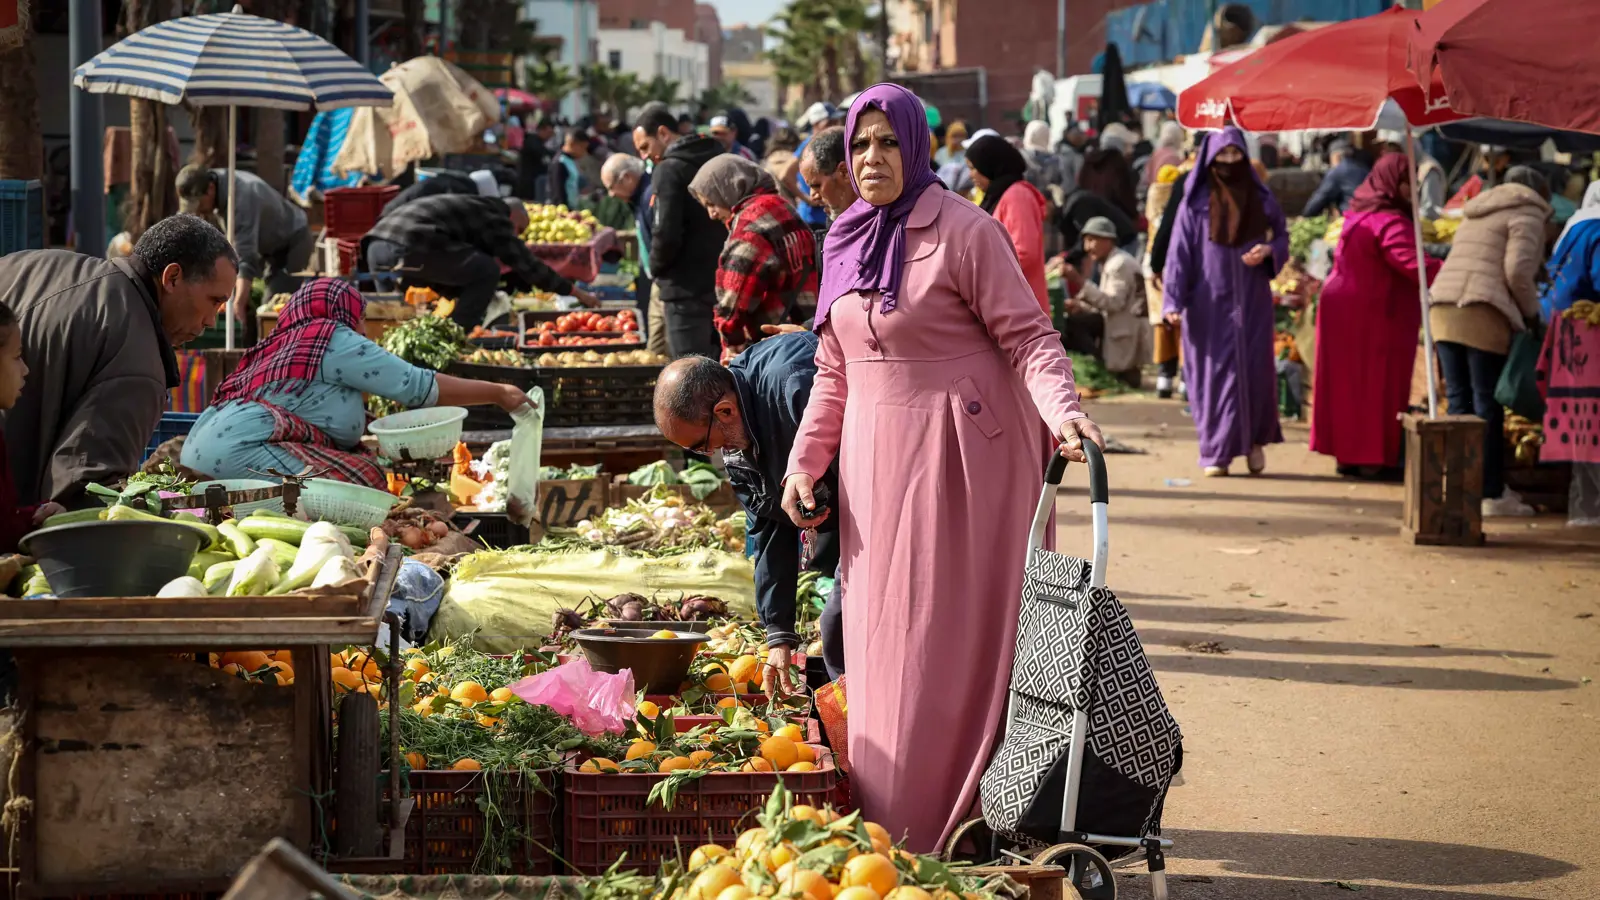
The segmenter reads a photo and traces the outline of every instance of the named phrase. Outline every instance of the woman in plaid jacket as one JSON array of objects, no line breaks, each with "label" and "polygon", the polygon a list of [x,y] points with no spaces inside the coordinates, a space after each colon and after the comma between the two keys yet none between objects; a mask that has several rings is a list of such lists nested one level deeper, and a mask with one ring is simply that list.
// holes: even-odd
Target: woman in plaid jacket
[{"label": "woman in plaid jacket", "polygon": [[815,310],[818,284],[815,239],[810,229],[780,196],[772,176],[755,163],[727,153],[704,164],[690,184],[690,193],[705,207],[711,217],[726,224],[729,234],[720,256],[716,278],[717,307],[714,318],[727,356],[735,354],[762,337],[761,326],[808,319]]}]

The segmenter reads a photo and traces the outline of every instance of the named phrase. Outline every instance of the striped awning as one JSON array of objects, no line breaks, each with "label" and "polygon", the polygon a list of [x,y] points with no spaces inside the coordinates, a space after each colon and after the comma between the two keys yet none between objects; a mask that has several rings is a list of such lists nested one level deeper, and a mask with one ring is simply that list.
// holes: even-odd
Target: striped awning
[{"label": "striped awning", "polygon": [[247,106],[297,110],[390,105],[394,95],[379,79],[337,48],[316,35],[286,23],[244,14],[236,6],[233,12],[193,16],[166,21],[141,30],[100,53],[75,71],[73,85],[92,93],[114,93],[176,104],[185,101],[198,106]]}]

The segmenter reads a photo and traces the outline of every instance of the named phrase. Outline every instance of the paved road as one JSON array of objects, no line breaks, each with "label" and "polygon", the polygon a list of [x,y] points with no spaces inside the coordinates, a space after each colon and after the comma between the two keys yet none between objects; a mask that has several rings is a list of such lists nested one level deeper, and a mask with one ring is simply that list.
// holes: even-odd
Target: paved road
[{"label": "paved road", "polygon": [[[1173,900],[1521,898],[1600,899],[1600,683],[1600,590],[1600,533],[1571,531],[1552,517],[1494,526],[1489,546],[1470,550],[1413,548],[1398,538],[1400,487],[1349,483],[1333,476],[1331,460],[1308,453],[1304,429],[1290,429],[1289,443],[1271,448],[1264,478],[1203,479],[1196,466],[1193,428],[1175,403],[1134,398],[1096,403],[1090,411],[1114,436],[1149,453],[1111,456],[1111,584],[1130,610],[1185,738],[1185,769],[1168,802],[1165,825],[1176,846],[1170,858]],[[1060,545],[1069,552],[1088,552],[1088,516],[1080,469],[1071,470],[1059,507]],[[1148,898],[1145,876],[1119,876],[1119,897]],[[1166,479],[1193,479],[1189,486],[1168,486]]]}]

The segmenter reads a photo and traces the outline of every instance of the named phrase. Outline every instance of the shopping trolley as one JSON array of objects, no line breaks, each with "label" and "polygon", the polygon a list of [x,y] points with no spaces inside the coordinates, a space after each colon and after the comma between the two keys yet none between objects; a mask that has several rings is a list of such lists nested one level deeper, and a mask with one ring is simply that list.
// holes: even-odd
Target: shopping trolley
[{"label": "shopping trolley", "polygon": [[1181,734],[1164,701],[1128,614],[1105,583],[1108,554],[1108,484],[1103,452],[1086,440],[1094,544],[1092,562],[1043,549],[1047,529],[1053,527],[1057,491],[1067,464],[1058,452],[1050,462],[1031,530],[1004,733],[980,784],[983,817],[958,826],[945,851],[951,860],[1064,866],[1069,882],[1084,900],[1114,900],[1117,891],[1109,862],[1143,849],[1155,900],[1167,898],[1164,853],[1173,843],[1160,835],[1160,820],[1167,791],[1182,762]]}]

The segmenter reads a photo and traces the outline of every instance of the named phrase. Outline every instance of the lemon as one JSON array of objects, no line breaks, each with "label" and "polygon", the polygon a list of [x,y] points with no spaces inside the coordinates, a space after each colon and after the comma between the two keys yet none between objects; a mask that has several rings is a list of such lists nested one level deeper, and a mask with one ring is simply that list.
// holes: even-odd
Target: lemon
[{"label": "lemon", "polygon": [[676,637],[676,635],[672,630],[663,629],[649,636],[653,639],[672,639]]}]

